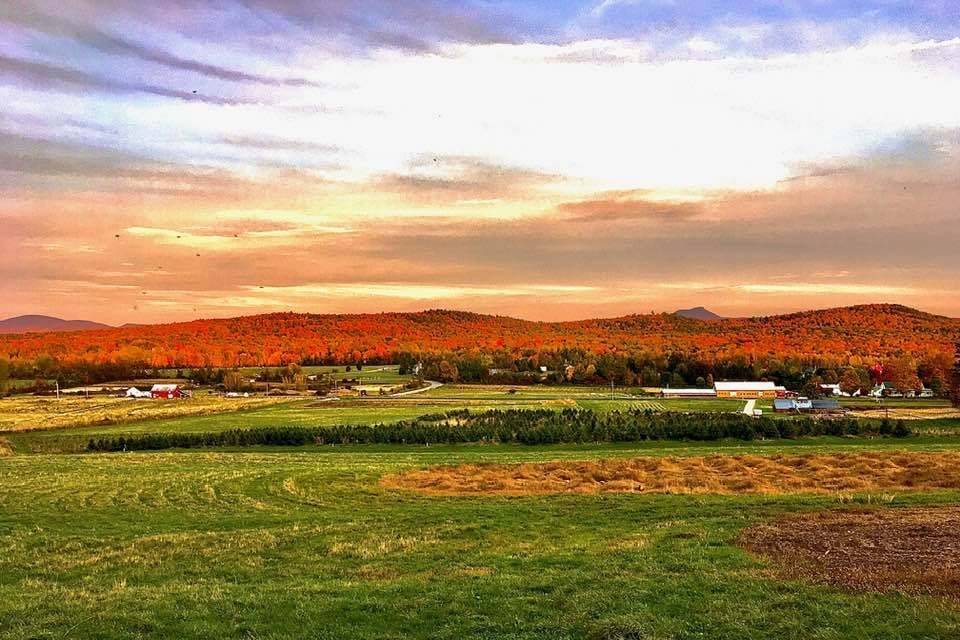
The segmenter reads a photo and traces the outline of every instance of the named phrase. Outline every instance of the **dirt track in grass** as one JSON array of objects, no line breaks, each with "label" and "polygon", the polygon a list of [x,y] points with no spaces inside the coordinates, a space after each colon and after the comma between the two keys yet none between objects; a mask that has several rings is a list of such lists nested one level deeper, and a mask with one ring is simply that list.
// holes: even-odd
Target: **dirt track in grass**
[{"label": "dirt track in grass", "polygon": [[610,492],[686,494],[723,494],[845,493],[849,492],[960,489],[960,453],[894,452],[758,456],[752,455],[689,457],[658,457],[504,465],[490,464],[434,467],[384,476],[380,485],[390,488],[413,490],[432,495],[501,495],[590,494]]},{"label": "dirt track in grass", "polygon": [[849,415],[854,417],[863,418],[881,419],[885,418],[894,419],[917,420],[950,419],[960,418],[960,409],[947,407],[941,408],[906,408],[894,407],[892,408],[881,408],[859,409],[850,411]]},{"label": "dirt track in grass", "polygon": [[738,540],[742,547],[772,562],[776,574],[780,577],[810,580],[857,591],[897,591],[909,594],[940,596],[960,601],[960,506],[900,509],[892,508],[868,511],[832,511],[792,516],[744,530]]}]

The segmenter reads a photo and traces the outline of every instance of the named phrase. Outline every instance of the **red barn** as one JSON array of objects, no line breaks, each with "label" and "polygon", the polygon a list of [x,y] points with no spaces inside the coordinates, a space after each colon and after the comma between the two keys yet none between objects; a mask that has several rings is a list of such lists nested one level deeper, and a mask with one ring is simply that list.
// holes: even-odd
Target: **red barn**
[{"label": "red barn", "polygon": [[178,399],[182,396],[180,386],[176,384],[155,384],[152,388],[150,394],[153,399]]}]

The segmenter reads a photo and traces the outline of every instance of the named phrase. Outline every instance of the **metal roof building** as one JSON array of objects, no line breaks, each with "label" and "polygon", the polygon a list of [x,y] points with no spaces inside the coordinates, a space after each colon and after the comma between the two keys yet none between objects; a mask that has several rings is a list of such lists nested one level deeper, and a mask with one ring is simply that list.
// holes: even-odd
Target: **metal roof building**
[{"label": "metal roof building", "polygon": [[795,412],[799,410],[796,403],[793,399],[782,398],[776,398],[773,402],[773,408],[775,412]]},{"label": "metal roof building", "polygon": [[726,381],[722,382],[715,382],[715,387],[717,398],[744,398],[748,399],[765,398],[775,398],[778,394],[777,386],[774,382],[766,381]]}]

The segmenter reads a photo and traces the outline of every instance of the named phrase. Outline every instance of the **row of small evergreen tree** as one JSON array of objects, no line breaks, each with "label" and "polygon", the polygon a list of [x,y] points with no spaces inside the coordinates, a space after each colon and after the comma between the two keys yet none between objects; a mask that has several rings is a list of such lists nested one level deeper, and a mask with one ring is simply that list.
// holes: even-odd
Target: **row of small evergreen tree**
[{"label": "row of small evergreen tree", "polygon": [[442,414],[434,414],[392,424],[344,425],[329,427],[274,426],[206,433],[161,433],[91,439],[87,448],[92,451],[154,450],[176,448],[251,446],[255,445],[298,446],[309,444],[411,444],[512,443],[535,445],[545,444],[663,440],[710,441],[724,439],[744,440],[790,438],[809,436],[836,436],[907,437],[912,432],[903,421],[870,422],[847,418],[757,418],[731,413],[659,413],[639,410],[600,412],[581,409],[549,410],[496,410],[476,413],[461,409]]}]

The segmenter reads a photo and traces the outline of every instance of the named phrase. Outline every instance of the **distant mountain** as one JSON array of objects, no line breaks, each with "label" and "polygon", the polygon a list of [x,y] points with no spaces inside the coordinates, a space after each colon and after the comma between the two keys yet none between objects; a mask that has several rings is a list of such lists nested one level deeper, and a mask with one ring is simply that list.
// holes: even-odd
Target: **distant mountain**
[{"label": "distant mountain", "polygon": [[22,315],[0,321],[0,333],[10,334],[14,333],[80,331],[113,328],[108,325],[86,320],[65,320],[54,317],[42,315]]},{"label": "distant mountain", "polygon": [[703,320],[720,320],[723,318],[702,306],[698,306],[690,309],[682,309],[675,311],[673,315],[688,318]]}]

